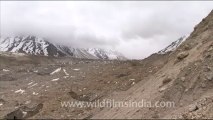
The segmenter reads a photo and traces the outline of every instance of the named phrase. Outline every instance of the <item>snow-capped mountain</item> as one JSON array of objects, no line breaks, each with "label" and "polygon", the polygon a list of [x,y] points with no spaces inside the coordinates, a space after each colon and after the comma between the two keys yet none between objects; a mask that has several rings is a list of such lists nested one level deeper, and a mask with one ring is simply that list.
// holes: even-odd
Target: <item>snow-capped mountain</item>
[{"label": "snow-capped mountain", "polygon": [[175,41],[170,44],[170,45],[158,52],[158,54],[165,54],[171,51],[173,51],[178,47],[186,40],[187,36],[184,36]]},{"label": "snow-capped mountain", "polygon": [[50,56],[61,57],[73,57],[77,58],[96,59],[107,59],[111,60],[112,59],[125,60],[126,58],[121,54],[117,52],[111,50],[107,50],[96,48],[90,48],[86,49],[82,48],[73,48],[69,46],[59,45],[51,43],[42,38],[37,37],[33,36],[25,36],[19,37],[21,36],[17,36],[15,37],[0,37],[0,51],[7,52],[13,52],[24,53],[34,55]]}]

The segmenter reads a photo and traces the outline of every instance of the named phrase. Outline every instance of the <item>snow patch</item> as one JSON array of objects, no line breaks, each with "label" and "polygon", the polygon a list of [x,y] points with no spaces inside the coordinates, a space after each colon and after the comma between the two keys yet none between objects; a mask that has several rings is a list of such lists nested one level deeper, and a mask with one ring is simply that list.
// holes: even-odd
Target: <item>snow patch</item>
[{"label": "snow patch", "polygon": [[86,49],[82,48],[73,48],[69,46],[58,45],[51,43],[47,41],[43,38],[42,37],[30,36],[18,36],[6,37],[0,36],[0,51],[7,52],[21,52],[34,55],[42,55],[46,56],[50,55],[50,54],[47,49],[50,48],[57,50],[53,53],[51,55],[57,57],[60,56],[60,53],[63,53],[63,55],[70,56],[78,58],[97,59],[116,59],[125,60],[126,58],[121,54],[115,51],[110,50],[106,50],[98,48],[90,48]]},{"label": "snow patch", "polygon": [[27,104],[31,103],[31,100],[29,100],[24,103]]},{"label": "snow patch", "polygon": [[164,49],[158,52],[158,54],[165,54],[171,51],[173,51],[177,49],[188,37],[190,35],[185,35],[187,36],[184,36],[173,42],[168,46]]},{"label": "snow patch", "polygon": [[33,95],[38,95],[38,93],[34,92],[33,91]]},{"label": "snow patch", "polygon": [[66,78],[65,79],[69,77],[70,76],[65,76],[62,78]]},{"label": "snow patch", "polygon": [[50,80],[52,81],[58,81],[60,79],[58,78],[54,79]]},{"label": "snow patch", "polygon": [[63,69],[64,72],[66,76],[70,76],[69,75],[66,71],[66,69]]},{"label": "snow patch", "polygon": [[23,119],[27,114],[27,112],[23,111],[22,110],[23,115]]},{"label": "snow patch", "polygon": [[30,85],[34,82],[30,82],[30,83],[27,84]]},{"label": "snow patch", "polygon": [[23,94],[25,91],[25,90],[20,89],[14,92],[17,93]]},{"label": "snow patch", "polygon": [[49,74],[52,75],[61,71],[61,68],[59,68],[57,69],[51,73]]},{"label": "snow patch", "polygon": [[133,81],[131,85],[134,85],[136,83],[134,82]]},{"label": "snow patch", "polygon": [[9,72],[11,70],[3,69],[3,72]]},{"label": "snow patch", "polygon": [[81,69],[72,69],[75,71],[79,71]]},{"label": "snow patch", "polygon": [[38,83],[36,83],[28,87],[29,88],[36,86]]},{"label": "snow patch", "polygon": [[129,79],[130,81],[134,81],[136,79]]}]

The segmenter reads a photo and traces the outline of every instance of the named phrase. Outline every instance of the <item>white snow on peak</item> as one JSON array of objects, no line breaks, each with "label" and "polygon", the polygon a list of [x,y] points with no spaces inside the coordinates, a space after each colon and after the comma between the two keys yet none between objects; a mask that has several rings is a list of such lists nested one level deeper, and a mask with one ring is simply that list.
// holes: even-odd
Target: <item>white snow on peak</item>
[{"label": "white snow on peak", "polygon": [[63,56],[70,57],[88,59],[108,59],[110,60],[115,59],[122,60],[126,60],[126,58],[121,54],[112,50],[106,50],[98,48],[73,48],[69,46],[62,45],[58,45],[54,43],[51,43],[47,41],[43,38],[42,37],[28,36],[18,36],[6,37],[0,36],[0,51],[4,52],[23,53],[34,55],[50,56],[61,57],[65,57]]},{"label": "white snow on peak", "polygon": [[121,54],[117,52],[112,50],[108,50],[96,48],[90,48],[86,50],[88,51],[87,52],[94,56],[97,56],[99,58],[113,60],[114,59],[125,60],[126,58]]},{"label": "white snow on peak", "polygon": [[1,37],[0,40],[0,51],[18,52],[24,52],[30,54],[36,54],[34,55],[42,54],[46,56],[48,55],[47,48],[50,45],[42,38],[41,38],[30,36],[25,36],[19,37],[15,36],[17,37],[5,37],[7,38]]},{"label": "white snow on peak", "polygon": [[188,37],[188,35],[186,36],[184,36],[173,42],[168,46],[162,50],[157,53],[159,54],[165,54],[171,51],[173,51],[177,49]]}]

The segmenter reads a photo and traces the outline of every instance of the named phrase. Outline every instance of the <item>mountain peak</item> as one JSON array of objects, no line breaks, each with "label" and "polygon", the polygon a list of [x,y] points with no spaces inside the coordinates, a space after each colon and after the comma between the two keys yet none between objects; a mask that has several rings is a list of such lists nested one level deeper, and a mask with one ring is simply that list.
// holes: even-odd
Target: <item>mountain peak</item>
[{"label": "mountain peak", "polygon": [[90,48],[86,49],[82,48],[75,48],[68,46],[60,45],[49,42],[43,38],[34,36],[14,36],[12,37],[1,37],[0,40],[0,51],[7,52],[13,52],[24,53],[34,55],[48,56],[63,57],[86,58],[84,59],[106,59],[113,60],[111,59],[125,60],[126,58],[121,54],[115,51],[110,50],[106,50],[98,48]]},{"label": "mountain peak", "polygon": [[165,48],[159,51],[158,54],[165,54],[172,51],[176,50],[176,48],[180,46],[188,37],[189,36],[183,36],[181,37],[177,40],[173,42]]}]

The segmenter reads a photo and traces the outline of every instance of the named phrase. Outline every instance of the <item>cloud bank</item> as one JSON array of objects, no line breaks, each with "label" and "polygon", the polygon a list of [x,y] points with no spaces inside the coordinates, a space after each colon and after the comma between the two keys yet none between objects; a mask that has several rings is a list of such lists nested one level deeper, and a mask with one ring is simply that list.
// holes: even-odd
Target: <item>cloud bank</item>
[{"label": "cloud bank", "polygon": [[93,47],[97,47],[107,49],[114,49],[124,54],[126,57],[134,59],[141,59],[164,48],[173,41],[179,38],[192,32],[194,26],[200,22],[213,8],[213,2],[209,1],[202,2],[196,1],[158,1],[136,1],[132,2],[128,1],[83,1],[12,1],[9,2],[5,1],[1,1],[1,34],[15,35],[18,34],[30,34],[45,37],[54,42],[71,46],[84,48]]}]

